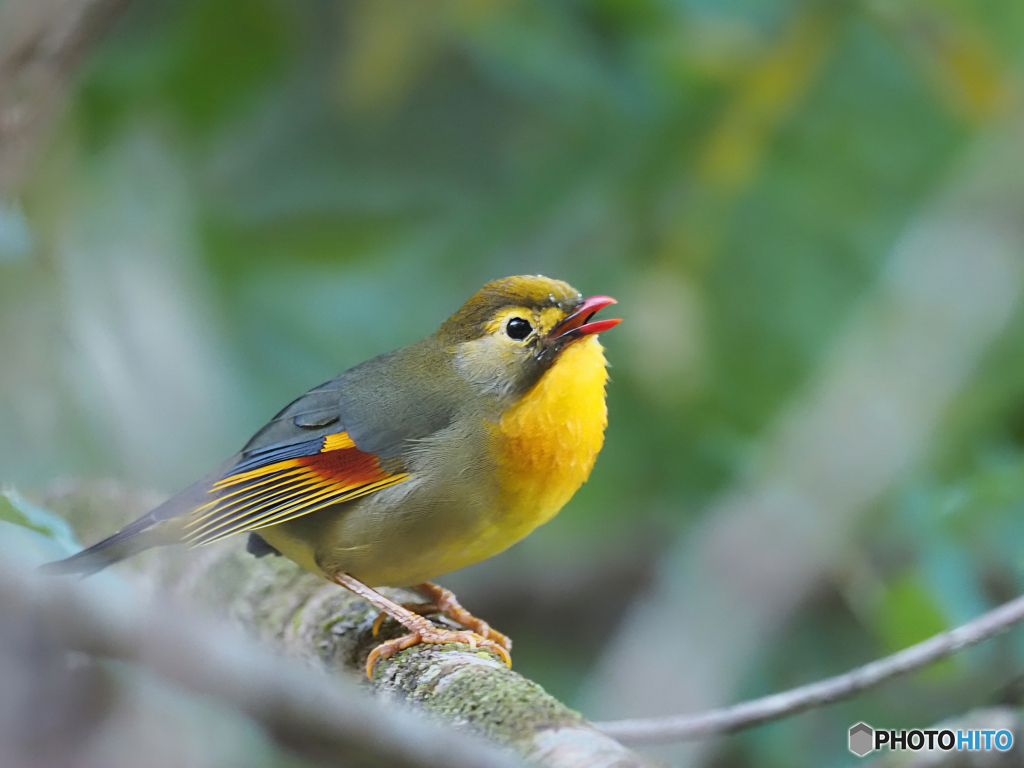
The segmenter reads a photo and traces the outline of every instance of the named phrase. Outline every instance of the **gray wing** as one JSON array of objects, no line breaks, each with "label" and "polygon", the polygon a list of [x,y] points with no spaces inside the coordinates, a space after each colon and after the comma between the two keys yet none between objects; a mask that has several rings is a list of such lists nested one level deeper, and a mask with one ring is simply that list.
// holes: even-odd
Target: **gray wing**
[{"label": "gray wing", "polygon": [[345,431],[360,450],[386,459],[398,456],[410,441],[430,436],[449,425],[457,412],[470,395],[460,378],[443,375],[447,360],[428,339],[396,351],[379,356],[352,368],[294,401],[280,412],[246,444],[242,451],[243,457],[253,452],[282,447]]}]

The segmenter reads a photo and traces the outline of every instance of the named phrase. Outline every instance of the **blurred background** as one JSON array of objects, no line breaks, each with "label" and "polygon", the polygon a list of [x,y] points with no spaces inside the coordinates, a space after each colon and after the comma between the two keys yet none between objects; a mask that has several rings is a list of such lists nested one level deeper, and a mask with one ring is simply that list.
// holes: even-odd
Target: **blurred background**
[{"label": "blurred background", "polygon": [[[1024,580],[1024,120],[1020,100],[1024,7],[1018,0],[792,0],[770,3],[747,0],[135,0],[89,57],[25,180],[0,206],[0,477],[31,497],[65,478],[114,478],[132,487],[172,493],[233,452],[282,405],[351,365],[425,336],[487,280],[540,272],[619,299],[623,325],[602,337],[612,364],[607,441],[592,478],[557,519],[503,555],[445,579],[466,605],[515,638],[517,669],[593,719],[698,711],[839,673],[962,622],[1023,590]],[[1024,634],[1020,631],[855,700],[711,744],[664,752],[674,764],[725,766],[853,765],[845,730],[860,719],[883,728],[923,727],[971,708],[1024,697]]]}]

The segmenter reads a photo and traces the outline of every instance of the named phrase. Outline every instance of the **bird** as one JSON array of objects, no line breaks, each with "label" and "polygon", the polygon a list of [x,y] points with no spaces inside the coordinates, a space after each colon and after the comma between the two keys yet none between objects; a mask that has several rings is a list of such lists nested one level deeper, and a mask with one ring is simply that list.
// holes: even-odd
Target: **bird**
[{"label": "bird", "polygon": [[[621,319],[593,319],[595,313],[617,301],[601,295],[586,298],[565,282],[540,276],[514,276],[487,283],[429,337],[361,363],[299,397],[278,413],[235,454],[198,481],[107,538],[70,557],[42,566],[47,573],[88,575],[151,547],[180,543],[198,546],[248,532],[248,550],[255,555],[279,554],[368,600],[379,612],[373,631],[390,615],[410,633],[374,647],[366,660],[366,673],[372,680],[375,661],[420,643],[462,643],[494,652],[511,667],[510,639],[464,609],[450,591],[434,583],[435,578],[503,552],[560,511],[590,475],[603,442],[607,421],[607,361],[597,335],[617,325]],[[412,587],[429,602],[405,607],[385,597],[375,587]],[[439,612],[466,628],[459,631],[440,628],[425,617]]]}]

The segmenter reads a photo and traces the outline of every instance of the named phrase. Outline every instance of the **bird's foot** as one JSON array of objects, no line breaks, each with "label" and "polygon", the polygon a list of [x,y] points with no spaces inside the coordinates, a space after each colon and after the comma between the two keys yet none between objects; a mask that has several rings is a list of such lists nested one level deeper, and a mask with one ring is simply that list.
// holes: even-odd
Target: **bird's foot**
[{"label": "bird's foot", "polygon": [[[416,586],[415,589],[432,601],[427,603],[403,604],[402,607],[414,613],[425,616],[434,613],[440,613],[474,633],[479,637],[492,641],[507,651],[511,651],[512,643],[510,638],[494,629],[485,621],[474,616],[461,606],[452,591],[428,582]],[[372,626],[373,637],[377,635],[381,626],[390,614],[383,610],[376,618]]]},{"label": "bird's foot", "polygon": [[482,648],[492,651],[497,655],[511,668],[511,658],[505,647],[474,632],[468,631],[455,631],[436,628],[424,619],[425,626],[417,627],[411,634],[384,642],[372,650],[367,658],[366,669],[368,677],[372,680],[373,667],[378,658],[387,659],[400,651],[422,643],[436,644],[459,643],[468,644],[471,649]]},{"label": "bird's foot", "polygon": [[512,643],[510,638],[494,629],[485,621],[474,616],[462,606],[451,591],[429,582],[416,585],[415,589],[425,596],[429,598],[438,611],[450,619],[479,635],[499,645],[506,651],[511,651]]},{"label": "bird's foot", "polygon": [[[402,603],[401,607],[411,612],[422,616],[426,616],[433,613],[437,613],[441,612],[439,608],[432,603]],[[387,610],[381,610],[376,617],[372,625],[372,636],[377,636],[384,621],[391,617]]]},{"label": "bird's foot", "polygon": [[[366,666],[367,675],[372,679],[372,672],[375,661],[379,658],[388,658],[399,651],[421,643],[439,644],[454,643],[464,643],[475,649],[479,647],[494,652],[511,668],[511,661],[508,650],[512,642],[503,635],[492,630],[486,625],[463,611],[466,617],[487,632],[490,637],[471,631],[452,631],[435,627],[428,619],[404,606],[397,604],[348,573],[341,572],[330,575],[333,581],[365,599],[379,610],[394,618],[410,631],[409,635],[385,642],[370,652]],[[431,598],[432,603],[412,606],[427,612],[462,610],[449,591],[427,583],[417,586],[417,590]],[[374,623],[374,636],[382,620],[382,615]],[[444,607],[437,604],[440,598]],[[501,639],[500,643],[493,636]]]}]

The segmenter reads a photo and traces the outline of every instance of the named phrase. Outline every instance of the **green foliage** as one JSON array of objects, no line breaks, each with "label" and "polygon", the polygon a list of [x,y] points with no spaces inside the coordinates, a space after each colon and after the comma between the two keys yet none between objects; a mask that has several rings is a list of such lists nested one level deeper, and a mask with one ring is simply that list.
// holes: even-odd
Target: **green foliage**
[{"label": "green foliage", "polygon": [[62,518],[50,511],[30,502],[13,489],[9,487],[0,492],[0,521],[15,525],[41,535],[51,540],[66,552],[71,553],[79,548],[75,535],[68,523]]},{"label": "green foliage", "polygon": [[[639,551],[631,576],[640,585],[660,552],[649,542],[686,534],[709,502],[747,471],[761,437],[795,401],[882,276],[901,237],[972,147],[980,146],[1013,102],[1024,35],[1024,6],[1018,1],[809,2],[580,0],[573,2],[318,2],[314,0],[192,0],[182,3],[139,2],[89,64],[68,117],[25,197],[17,260],[0,261],[0,396],[0,462],[6,478],[29,488],[61,475],[112,475],[173,491],[231,453],[281,405],[344,368],[425,335],[487,279],[535,271],[568,280],[585,292],[615,294],[626,322],[603,339],[613,365],[607,442],[592,479],[562,515],[479,578],[563,583],[559,567],[584,569],[622,551]],[[969,617],[1024,588],[1024,317],[1012,319],[963,387],[916,462],[867,516],[841,556],[832,587],[813,598],[750,674],[750,694],[830,675]],[[857,718],[921,726],[992,694],[1014,665],[1024,667],[1024,647],[1010,642],[1003,656],[980,649],[932,679],[912,681],[900,702],[881,694],[859,709],[839,708],[737,740],[737,765],[790,764],[796,743],[809,766],[842,761],[842,744],[815,741],[809,731],[840,733]],[[523,651],[524,672],[559,694],[577,689],[598,653],[592,632],[570,628]],[[0,498],[0,516],[52,530]],[[590,606],[603,633],[618,617],[596,597]]]},{"label": "green foliage", "polygon": [[[934,598],[931,590],[910,573],[889,581],[879,607],[876,625],[887,652],[892,653],[924,640],[931,636],[950,628]],[[940,674],[943,666],[952,665],[956,660],[951,659],[929,669],[929,674]]]}]

